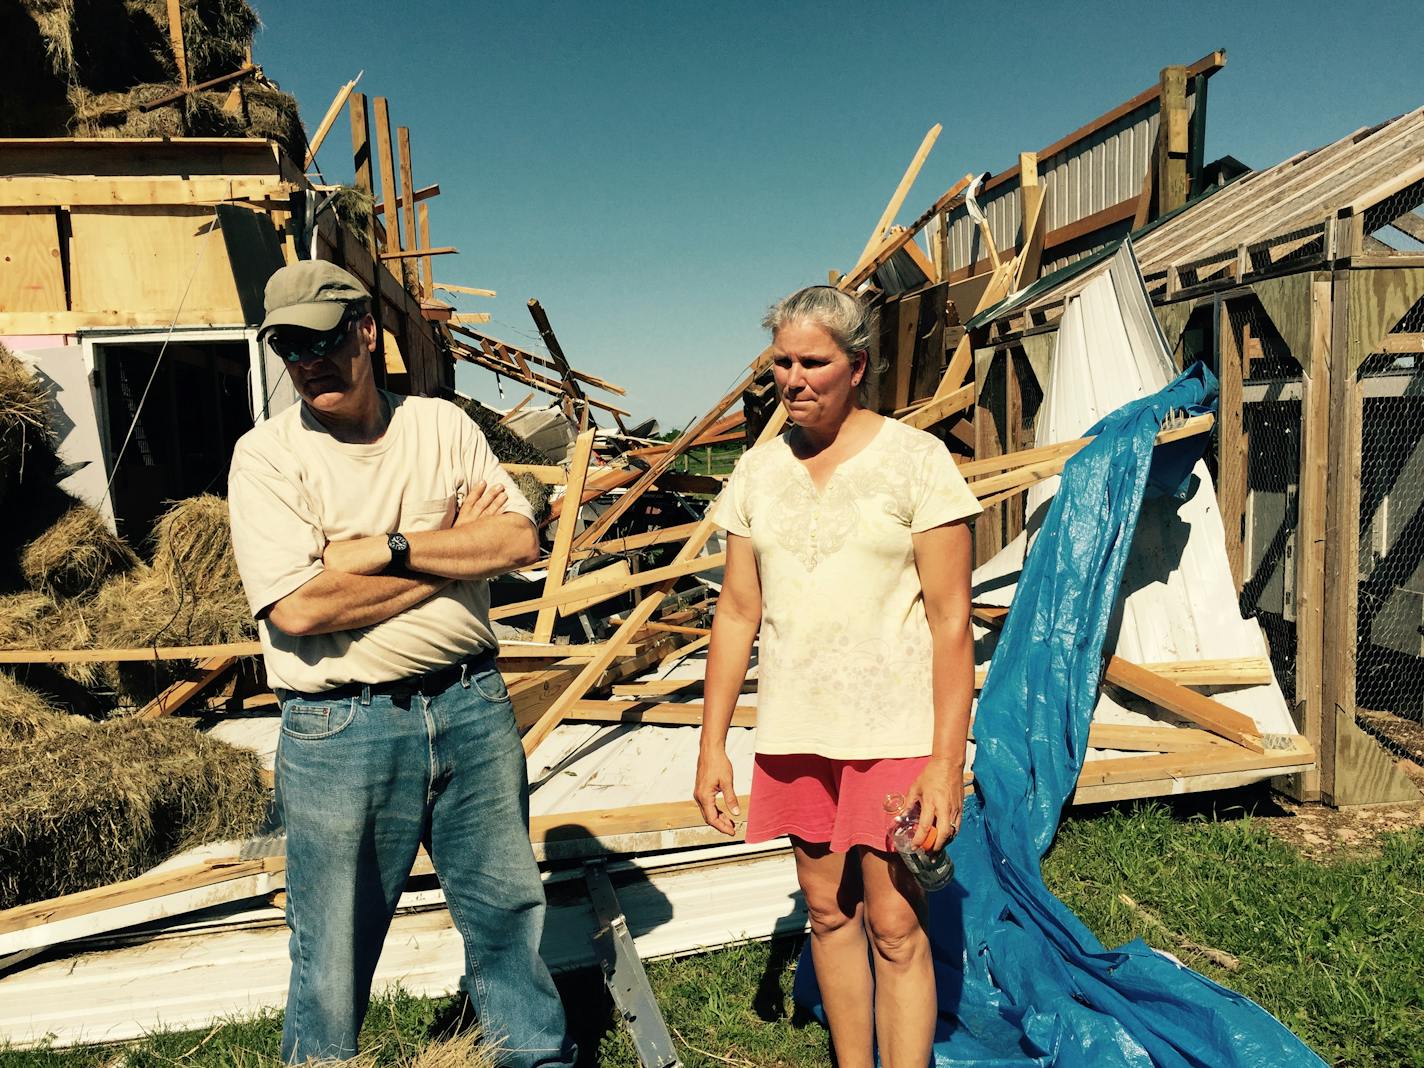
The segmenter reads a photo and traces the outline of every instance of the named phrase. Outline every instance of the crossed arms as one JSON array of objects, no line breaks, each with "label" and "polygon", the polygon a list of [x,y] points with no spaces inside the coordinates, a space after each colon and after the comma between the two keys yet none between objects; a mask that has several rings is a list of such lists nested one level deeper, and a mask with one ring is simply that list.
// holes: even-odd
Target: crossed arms
[{"label": "crossed arms", "polygon": [[410,547],[407,574],[381,574],[391,561],[385,535],[328,543],[322,558],[326,569],[267,608],[267,619],[278,629],[291,636],[308,636],[362,628],[387,620],[419,604],[455,580],[487,578],[538,560],[538,532],[523,516],[503,511],[507,493],[501,485],[480,483],[467,496],[451,528],[406,534]]}]

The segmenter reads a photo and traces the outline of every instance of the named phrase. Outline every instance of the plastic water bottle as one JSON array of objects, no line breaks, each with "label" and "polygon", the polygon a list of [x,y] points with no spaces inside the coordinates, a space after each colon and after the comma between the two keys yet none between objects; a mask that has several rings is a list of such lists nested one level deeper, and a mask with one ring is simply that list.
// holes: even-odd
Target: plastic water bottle
[{"label": "plastic water bottle", "polygon": [[884,810],[889,820],[889,836],[897,852],[908,869],[924,889],[931,892],[941,889],[953,879],[954,865],[944,849],[930,852],[913,845],[918,829],[920,807],[918,802],[907,810],[904,795],[891,793],[884,800]]}]

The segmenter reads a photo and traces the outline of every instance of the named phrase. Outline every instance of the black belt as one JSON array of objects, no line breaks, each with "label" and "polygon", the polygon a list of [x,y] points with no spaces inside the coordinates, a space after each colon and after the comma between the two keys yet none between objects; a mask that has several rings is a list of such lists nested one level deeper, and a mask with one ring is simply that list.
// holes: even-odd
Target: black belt
[{"label": "black belt", "polygon": [[468,678],[481,671],[495,666],[495,653],[489,649],[466,657],[450,665],[402,679],[370,684],[355,682],[344,684],[322,692],[309,694],[274,687],[274,693],[284,702],[293,698],[303,698],[315,701],[338,700],[350,697],[388,696],[399,699],[416,695],[433,696],[444,691],[463,678]]}]

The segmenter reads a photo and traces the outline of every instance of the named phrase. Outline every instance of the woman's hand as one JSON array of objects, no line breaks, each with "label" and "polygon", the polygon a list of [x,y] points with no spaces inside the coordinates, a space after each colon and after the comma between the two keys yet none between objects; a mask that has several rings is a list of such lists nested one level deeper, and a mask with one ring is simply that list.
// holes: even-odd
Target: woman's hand
[{"label": "woman's hand", "polygon": [[958,767],[947,757],[932,757],[906,795],[906,808],[910,808],[918,801],[920,805],[918,830],[913,844],[928,851],[941,849],[958,834],[962,816],[963,800],[963,767]]},{"label": "woman's hand", "polygon": [[[733,817],[741,815],[733,781],[733,770],[724,750],[709,751],[703,750],[699,755],[693,798],[699,806],[703,819],[708,826],[730,836],[735,835],[736,827]],[[716,802],[720,794],[727,811],[720,810]]]}]

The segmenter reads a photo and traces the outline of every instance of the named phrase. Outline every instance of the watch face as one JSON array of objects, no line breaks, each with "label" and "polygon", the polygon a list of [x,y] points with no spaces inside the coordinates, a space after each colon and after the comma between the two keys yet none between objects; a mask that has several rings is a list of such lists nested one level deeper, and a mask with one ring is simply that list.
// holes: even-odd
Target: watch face
[{"label": "watch face", "polygon": [[403,552],[409,550],[409,544],[406,538],[401,534],[397,533],[390,536],[389,541],[389,547],[392,551],[399,552]]}]

